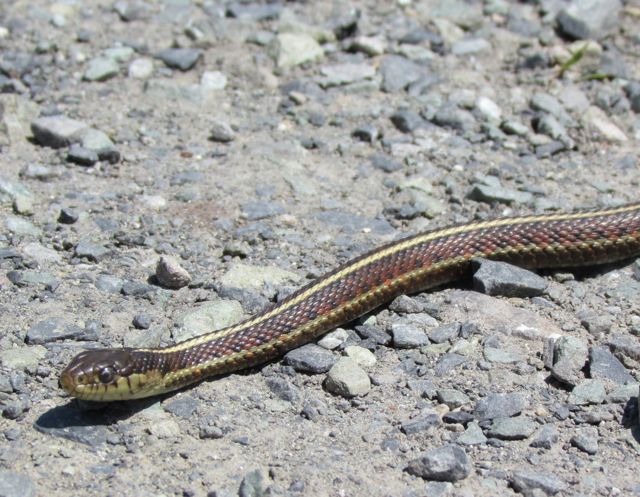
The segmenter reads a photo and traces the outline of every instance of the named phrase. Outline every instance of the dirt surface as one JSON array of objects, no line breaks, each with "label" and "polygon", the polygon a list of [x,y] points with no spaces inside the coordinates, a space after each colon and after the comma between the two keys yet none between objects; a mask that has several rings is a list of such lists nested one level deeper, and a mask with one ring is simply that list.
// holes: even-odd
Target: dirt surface
[{"label": "dirt surface", "polygon": [[[0,496],[134,495],[139,496],[378,496],[639,495],[638,401],[640,264],[632,261],[596,269],[542,272],[543,283],[508,267],[486,268],[495,278],[516,281],[494,294],[477,292],[471,280],[399,300],[331,334],[324,350],[304,349],[299,363],[293,358],[207,382],[165,397],[125,403],[95,404],[72,400],[57,386],[59,372],[84,348],[162,345],[245,318],[341,263],[380,244],[426,229],[491,217],[612,206],[638,201],[640,120],[640,3],[595,0],[587,15],[568,2],[389,1],[236,3],[190,0],[59,2],[17,0],[0,4],[0,316]],[[160,284],[156,269],[160,256],[169,256],[190,275],[176,290]],[[321,364],[348,356],[346,393],[337,393]]]}]

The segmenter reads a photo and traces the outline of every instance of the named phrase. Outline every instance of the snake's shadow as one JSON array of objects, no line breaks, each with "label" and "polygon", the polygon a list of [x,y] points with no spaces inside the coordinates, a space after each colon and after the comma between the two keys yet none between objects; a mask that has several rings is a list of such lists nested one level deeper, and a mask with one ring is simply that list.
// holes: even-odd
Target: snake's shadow
[{"label": "snake's shadow", "polygon": [[139,412],[162,399],[160,397],[140,400],[124,402],[88,402],[72,400],[63,405],[52,408],[40,415],[34,423],[34,428],[40,432],[55,435],[93,446],[96,438],[106,438],[107,432],[106,428]]}]

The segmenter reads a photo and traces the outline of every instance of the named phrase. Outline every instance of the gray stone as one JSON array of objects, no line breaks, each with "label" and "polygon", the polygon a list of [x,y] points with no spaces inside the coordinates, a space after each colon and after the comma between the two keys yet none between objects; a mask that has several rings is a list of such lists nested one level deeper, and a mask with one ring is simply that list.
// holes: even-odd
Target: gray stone
[{"label": "gray stone", "polygon": [[15,197],[13,201],[13,209],[15,213],[21,215],[26,216],[30,216],[34,214],[34,207],[32,197],[18,194]]},{"label": "gray stone", "polygon": [[[556,340],[553,345],[552,352],[551,373],[555,378],[564,383],[570,385],[577,385],[583,378],[582,370],[587,363],[588,350],[587,346],[581,339],[571,336],[563,336]],[[547,357],[544,362],[548,362]]]},{"label": "gray stone", "polygon": [[625,86],[625,91],[628,98],[631,104],[631,108],[635,113],[640,113],[640,82],[632,81]]},{"label": "gray stone", "polygon": [[514,204],[518,205],[532,203],[534,196],[529,192],[523,192],[500,186],[495,186],[483,184],[475,184],[472,188],[467,197],[473,200],[488,203],[492,203],[496,202],[509,205]]},{"label": "gray stone", "polygon": [[58,222],[65,224],[73,224],[79,219],[79,215],[75,210],[68,208],[62,208],[58,216]]},{"label": "gray stone", "polygon": [[467,477],[471,474],[472,467],[471,462],[463,449],[455,445],[448,445],[440,448],[429,450],[420,457],[409,462],[406,471],[411,474],[429,480],[454,482],[461,480]]},{"label": "gray stone", "polygon": [[246,203],[242,207],[243,216],[252,221],[274,217],[285,213],[285,209],[278,203],[267,201],[255,201]]},{"label": "gray stone", "polygon": [[388,93],[397,92],[406,89],[409,85],[417,81],[428,74],[424,67],[404,57],[396,55],[389,55],[384,57],[380,65],[380,73],[382,77],[382,89]]},{"label": "gray stone", "polygon": [[121,290],[121,294],[128,296],[142,296],[147,294],[153,291],[155,289],[152,286],[142,282],[131,280],[126,280],[123,284]]},{"label": "gray stone", "polygon": [[121,292],[124,281],[120,278],[110,275],[105,275],[103,274],[98,277],[95,282],[96,288],[102,291],[110,293],[117,294]]},{"label": "gray stone", "polygon": [[422,432],[441,424],[441,420],[439,415],[435,413],[431,413],[426,415],[421,416],[402,423],[400,428],[406,435],[410,435]]},{"label": "gray stone", "polygon": [[475,106],[476,111],[488,121],[497,124],[501,122],[502,115],[502,111],[498,105],[494,101],[489,98],[485,96],[480,96],[476,99]]},{"label": "gray stone", "polygon": [[173,330],[173,336],[176,341],[181,341],[230,326],[240,321],[244,315],[242,307],[239,302],[232,300],[219,300],[206,303],[192,310],[188,311],[178,319],[179,327]]},{"label": "gray stone", "polygon": [[489,436],[503,440],[520,440],[525,439],[532,435],[536,428],[536,423],[530,418],[517,417],[513,418],[498,418],[494,419],[487,433]]},{"label": "gray stone", "polygon": [[580,405],[599,404],[605,401],[606,395],[606,390],[604,385],[601,381],[593,379],[586,379],[574,387],[569,397],[568,402],[575,405]]},{"label": "gray stone", "polygon": [[522,361],[523,359],[519,354],[510,351],[495,347],[487,346],[483,350],[483,355],[486,360],[492,363],[505,364],[513,364]]},{"label": "gray stone", "polygon": [[36,140],[40,145],[47,146],[54,148],[61,148],[67,146],[73,142],[77,133],[89,127],[85,123],[62,115],[55,115],[37,118],[31,124],[31,129]]},{"label": "gray stone", "polygon": [[571,437],[570,441],[571,445],[588,454],[595,455],[598,450],[598,442],[599,436],[597,427],[585,427],[579,429],[578,433]]},{"label": "gray stone", "polygon": [[290,402],[296,402],[300,400],[302,396],[299,389],[286,379],[275,377],[266,378],[266,383],[269,388],[279,399]]},{"label": "gray stone", "polygon": [[406,295],[402,295],[395,298],[389,305],[389,309],[399,314],[414,314],[422,312],[424,310],[424,306],[422,303],[415,299]]},{"label": "gray stone", "polygon": [[555,426],[551,424],[547,424],[542,427],[538,432],[533,440],[530,445],[531,447],[538,448],[551,449],[554,444],[558,442],[559,436],[558,432]]},{"label": "gray stone", "polygon": [[361,52],[372,57],[381,55],[385,53],[387,49],[387,39],[383,36],[359,36],[354,39],[349,49],[356,52]]},{"label": "gray stone", "polygon": [[478,423],[474,421],[469,423],[465,431],[458,436],[455,440],[457,444],[468,446],[486,444],[487,439]]},{"label": "gray stone", "polygon": [[189,419],[193,416],[200,404],[200,401],[189,395],[184,395],[169,401],[163,405],[165,411],[184,419]]},{"label": "gray stone", "polygon": [[313,37],[305,33],[279,33],[272,41],[269,46],[269,52],[276,62],[276,65],[280,68],[289,68],[318,59],[324,55],[324,50]]},{"label": "gray stone", "polygon": [[620,143],[628,141],[628,137],[626,135],[617,125],[612,122],[604,111],[598,107],[592,106],[580,116],[582,121],[586,128],[598,137],[610,142]]},{"label": "gray stone", "polygon": [[390,118],[392,122],[399,131],[406,133],[410,133],[424,126],[425,122],[419,114],[410,110],[399,110],[392,114]]},{"label": "gray stone", "polygon": [[547,281],[533,272],[507,263],[479,258],[474,260],[474,266],[478,268],[474,274],[474,288],[479,291],[492,296],[499,295],[507,297],[517,297],[524,298],[538,296],[543,294],[547,287]]},{"label": "gray stone", "polygon": [[451,52],[455,55],[467,55],[479,53],[491,49],[491,45],[489,41],[485,39],[481,38],[470,38],[461,40],[454,43],[451,48]]},{"label": "gray stone", "polygon": [[355,361],[347,357],[342,357],[332,366],[328,373],[324,383],[325,387],[329,392],[346,397],[362,396],[367,394],[371,387],[371,382],[368,375],[359,366]]},{"label": "gray stone", "polygon": [[430,341],[434,343],[439,344],[452,341],[459,336],[461,326],[460,323],[455,322],[451,323],[447,323],[436,327],[427,332],[429,337]]},{"label": "gray stone", "polygon": [[472,113],[453,104],[447,103],[438,109],[432,119],[434,123],[440,126],[452,128],[464,132],[468,132],[472,131],[477,127],[477,123],[476,119]]},{"label": "gray stone", "polygon": [[432,380],[421,380],[411,379],[407,381],[407,386],[411,391],[416,393],[422,397],[431,399],[436,397],[437,393],[435,385]]},{"label": "gray stone", "polygon": [[622,9],[622,2],[619,0],[572,0],[570,4],[559,12],[557,18],[557,22],[559,27],[564,34],[576,39],[593,39],[598,40],[604,37],[618,28],[619,22],[619,16]]},{"label": "gray stone", "polygon": [[416,326],[408,324],[396,323],[391,326],[391,332],[393,339],[393,345],[398,348],[414,348],[424,346],[429,344],[429,340],[427,334]]},{"label": "gray stone", "polygon": [[521,413],[527,405],[527,401],[523,395],[519,393],[503,394],[492,393],[477,401],[473,414],[475,419],[482,421],[491,420],[499,418],[511,417]]},{"label": "gray stone", "polygon": [[156,57],[164,62],[168,67],[181,70],[182,71],[187,71],[193,68],[203,55],[201,50],[190,48],[168,48],[156,54]]},{"label": "gray stone", "polygon": [[325,349],[314,344],[308,344],[290,351],[284,357],[285,364],[292,366],[296,371],[315,374],[324,373],[330,370],[332,366],[336,363],[337,359],[335,355]]},{"label": "gray stone", "polygon": [[[55,341],[69,339],[80,340],[87,339],[84,330],[78,326],[67,322],[63,318],[53,317],[35,323],[28,331],[25,338],[26,344],[43,344]],[[98,337],[89,337],[93,339]]]},{"label": "gray stone", "polygon": [[113,8],[115,12],[119,15],[122,20],[126,22],[146,20],[152,15],[152,9],[150,4],[142,1],[129,1],[119,0],[114,3]]},{"label": "gray stone", "polygon": [[88,167],[95,165],[99,161],[99,157],[97,153],[84,147],[79,144],[74,143],[70,147],[67,153],[67,161],[83,166]]},{"label": "gray stone", "polygon": [[608,380],[621,385],[635,382],[635,379],[618,359],[607,349],[603,347],[591,347],[589,354],[589,370],[591,378],[596,379]]},{"label": "gray stone", "polygon": [[317,343],[320,346],[328,350],[333,350],[341,346],[348,340],[349,336],[348,332],[345,329],[340,328],[328,333],[321,338]]},{"label": "gray stone", "polygon": [[234,263],[229,269],[218,281],[221,287],[235,288],[260,291],[265,287],[277,288],[289,283],[295,283],[299,281],[300,277],[296,274],[274,266],[256,266],[240,263]]},{"label": "gray stone", "polygon": [[227,122],[223,121],[214,121],[211,125],[209,137],[212,141],[224,143],[227,143],[235,140],[235,133],[231,127]]},{"label": "gray stone", "polygon": [[440,377],[447,375],[450,372],[457,367],[466,363],[468,359],[460,354],[452,353],[448,353],[441,356],[438,360],[434,369],[435,376]]},{"label": "gray stone", "polygon": [[511,486],[518,492],[527,497],[540,497],[540,491],[547,495],[554,495],[565,490],[568,486],[563,480],[550,473],[544,473],[527,470],[522,470],[518,471],[514,471],[510,480]]},{"label": "gray stone", "polygon": [[371,165],[376,168],[388,173],[397,171],[401,170],[403,166],[402,162],[395,159],[384,154],[373,154],[370,158]]},{"label": "gray stone", "polygon": [[540,111],[551,115],[557,118],[563,124],[571,123],[573,121],[557,98],[547,93],[541,92],[537,92],[532,97],[530,101],[530,105],[533,110]]},{"label": "gray stone", "polygon": [[137,314],[133,317],[132,324],[136,329],[145,330],[149,329],[152,323],[152,316],[148,314]]},{"label": "gray stone", "polygon": [[227,6],[226,12],[228,16],[240,19],[249,19],[255,21],[262,21],[272,19],[277,19],[280,15],[284,6],[278,3],[272,3],[262,4],[256,3],[234,2]]},{"label": "gray stone", "polygon": [[0,496],[5,497],[36,497],[36,484],[26,475],[6,470],[0,470]]},{"label": "gray stone", "polygon": [[17,235],[26,236],[32,236],[36,237],[40,235],[41,231],[29,221],[20,217],[10,215],[5,218],[5,226],[8,231]]},{"label": "gray stone", "polygon": [[155,274],[157,280],[160,285],[166,288],[174,289],[178,289],[188,285],[191,281],[191,276],[179,263],[174,257],[164,255],[160,257],[156,267]]},{"label": "gray stone", "polygon": [[353,137],[368,143],[372,143],[378,140],[380,133],[377,127],[370,125],[365,125],[355,129],[352,133]]},{"label": "gray stone", "polygon": [[154,66],[152,59],[145,57],[135,58],[129,65],[128,68],[128,77],[136,79],[146,79],[150,77],[153,73]]},{"label": "gray stone", "polygon": [[366,369],[373,367],[377,361],[375,355],[370,351],[362,347],[355,345],[352,345],[345,347],[344,352],[346,356],[352,359],[360,366]]},{"label": "gray stone", "polygon": [[614,335],[609,339],[607,344],[616,357],[621,358],[627,357],[635,361],[640,361],[640,343],[637,339],[627,335]]},{"label": "gray stone", "polygon": [[318,79],[318,83],[325,88],[349,84],[364,80],[374,78],[376,71],[374,66],[364,63],[344,63],[329,66],[325,66],[320,69],[322,77]]},{"label": "gray stone", "polygon": [[607,403],[627,403],[630,398],[638,396],[639,384],[634,382],[624,385],[618,387],[614,389],[607,395],[606,400]]},{"label": "gray stone", "polygon": [[0,350],[0,362],[6,369],[14,370],[35,372],[38,366],[47,353],[47,349],[41,345],[29,345],[31,346],[15,347],[8,348],[4,350]]},{"label": "gray stone", "polygon": [[578,313],[578,316],[582,325],[590,333],[597,336],[600,335],[608,334],[613,324],[614,320],[613,315],[597,313],[589,308]]},{"label": "gray stone", "polygon": [[567,144],[568,148],[572,148],[574,144],[572,140],[569,138],[567,130],[553,115],[545,114],[534,121],[535,129],[538,133],[543,134]]},{"label": "gray stone", "polygon": [[465,394],[455,389],[439,389],[437,392],[437,397],[439,402],[448,406],[452,410],[460,407],[470,402],[470,398]]},{"label": "gray stone", "polygon": [[107,256],[111,252],[107,248],[101,245],[90,242],[86,240],[81,240],[76,246],[74,251],[74,255],[79,258],[83,258],[92,261],[97,262],[101,260]]},{"label": "gray stone", "polygon": [[83,77],[85,81],[100,82],[105,81],[118,75],[119,71],[119,65],[115,59],[108,57],[98,57],[90,60],[87,64]]},{"label": "gray stone", "polygon": [[[20,172],[20,177],[24,178],[33,179],[46,182],[59,176],[59,172],[51,167],[40,164],[28,164],[22,168]],[[31,195],[24,186],[20,186],[20,191],[24,190],[23,194]],[[0,179],[0,191],[4,191],[2,185],[4,180]],[[16,192],[11,194],[14,195],[18,193]]]},{"label": "gray stone", "polygon": [[263,488],[263,477],[260,470],[253,470],[245,475],[240,485],[238,492],[238,497],[262,497],[266,494]]},{"label": "gray stone", "polygon": [[11,271],[7,273],[7,278],[15,285],[19,287],[34,286],[41,285],[50,290],[55,290],[61,282],[52,275],[53,274],[46,272],[25,270],[23,271]]}]

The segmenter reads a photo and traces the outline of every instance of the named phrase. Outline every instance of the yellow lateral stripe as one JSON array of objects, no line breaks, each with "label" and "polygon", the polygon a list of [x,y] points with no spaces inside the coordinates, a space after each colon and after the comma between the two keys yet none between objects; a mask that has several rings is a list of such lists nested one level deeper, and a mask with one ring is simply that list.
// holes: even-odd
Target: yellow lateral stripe
[{"label": "yellow lateral stripe", "polygon": [[539,222],[565,221],[619,214],[639,209],[640,204],[632,204],[621,207],[598,211],[587,211],[570,214],[538,215],[497,219],[436,230],[424,234],[398,241],[397,243],[366,258],[345,267],[340,271],[326,278],[322,279],[295,298],[275,308],[270,311],[228,328],[207,333],[179,343],[171,347],[160,350],[142,349],[158,353],[171,353],[183,350],[206,342],[213,338],[222,338],[256,325],[273,317],[305,300],[315,293],[354,272],[376,261],[393,254],[433,240],[469,232],[509,225],[524,224]]}]

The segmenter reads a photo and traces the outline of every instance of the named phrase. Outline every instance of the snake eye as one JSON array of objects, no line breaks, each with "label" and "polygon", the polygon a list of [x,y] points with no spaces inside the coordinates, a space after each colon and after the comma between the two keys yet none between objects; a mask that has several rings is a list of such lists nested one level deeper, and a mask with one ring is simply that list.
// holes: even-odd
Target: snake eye
[{"label": "snake eye", "polygon": [[100,370],[100,372],[99,370],[98,377],[101,383],[106,384],[113,382],[113,381],[115,377],[115,371],[110,367],[105,367]]}]

